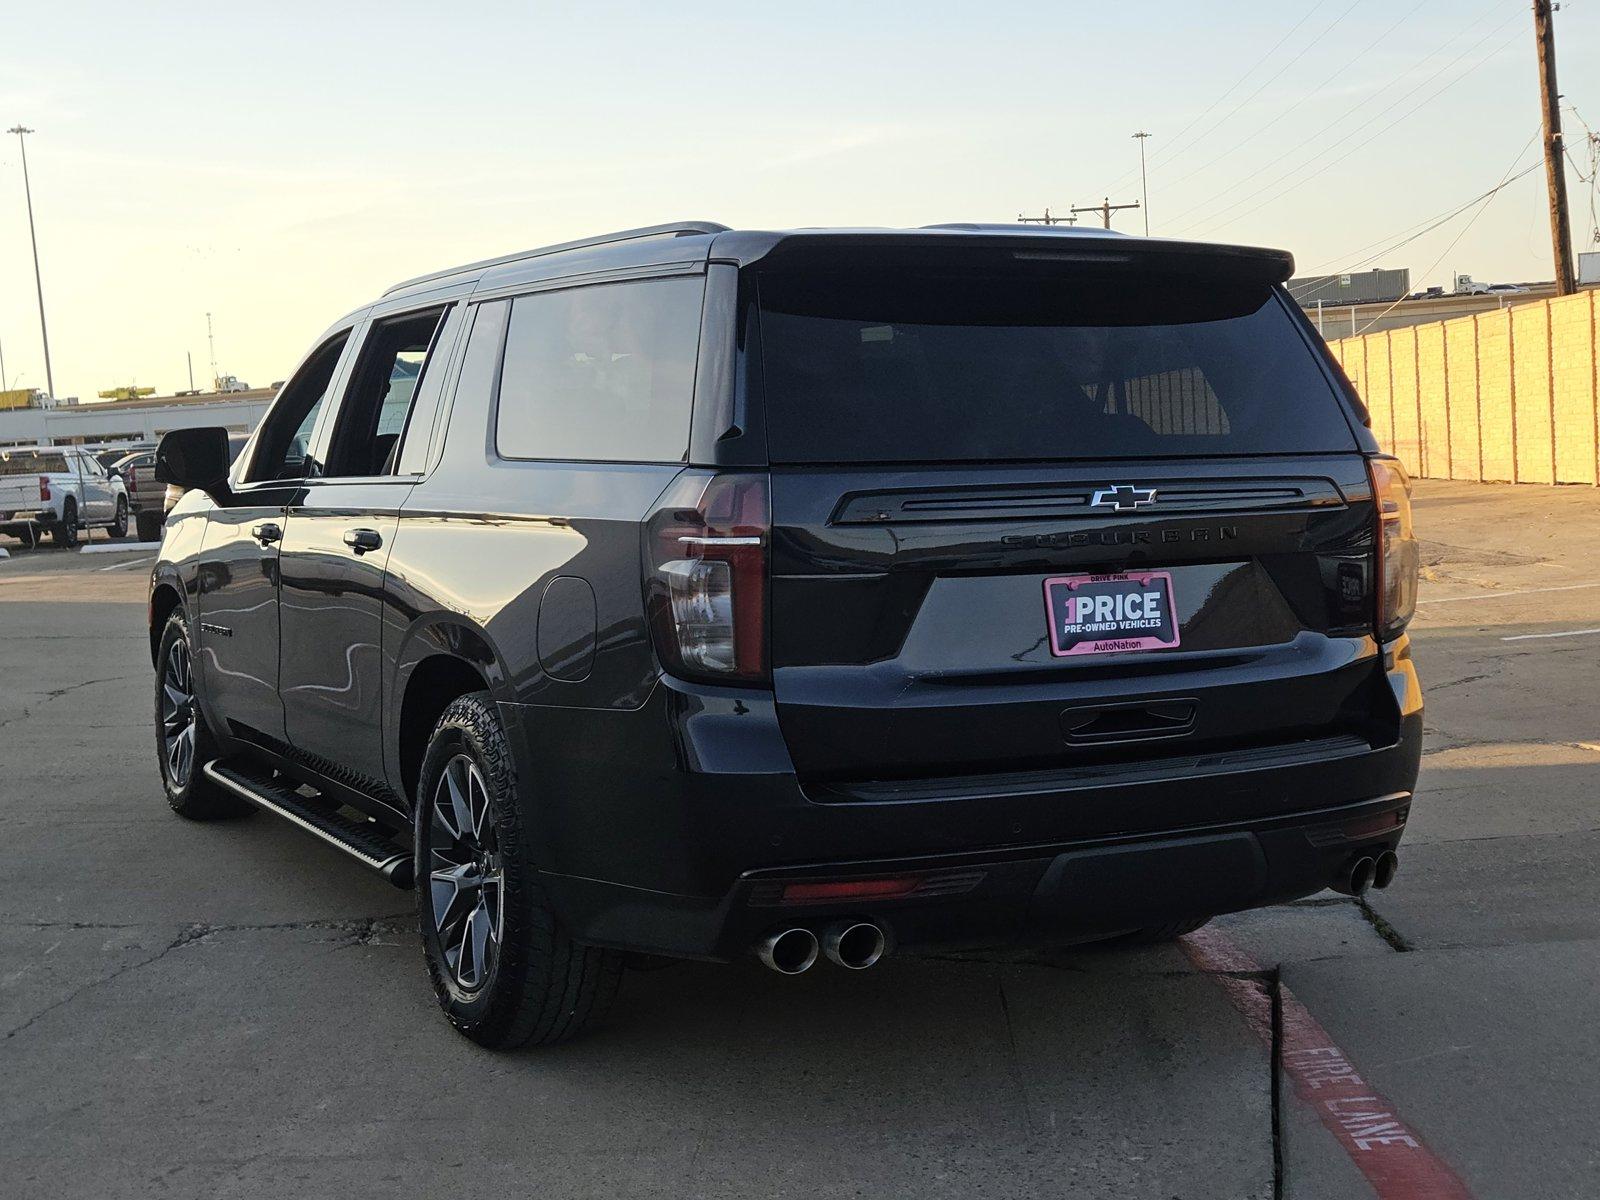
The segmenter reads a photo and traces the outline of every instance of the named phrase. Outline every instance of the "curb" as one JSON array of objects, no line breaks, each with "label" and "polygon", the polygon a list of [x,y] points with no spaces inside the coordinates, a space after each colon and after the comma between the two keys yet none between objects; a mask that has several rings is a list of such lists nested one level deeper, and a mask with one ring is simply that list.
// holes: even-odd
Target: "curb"
[{"label": "curb", "polygon": [[79,549],[80,554],[108,553],[121,552],[144,552],[157,551],[161,548],[162,542],[131,542],[116,541],[83,545]]}]

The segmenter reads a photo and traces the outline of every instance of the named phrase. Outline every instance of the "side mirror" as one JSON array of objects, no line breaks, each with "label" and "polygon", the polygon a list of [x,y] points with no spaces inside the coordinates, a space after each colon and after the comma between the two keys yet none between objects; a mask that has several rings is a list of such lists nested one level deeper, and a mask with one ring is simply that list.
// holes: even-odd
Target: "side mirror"
[{"label": "side mirror", "polygon": [[205,490],[215,496],[226,493],[231,460],[227,431],[219,426],[171,430],[163,436],[156,451],[154,476],[157,481],[189,489]]}]

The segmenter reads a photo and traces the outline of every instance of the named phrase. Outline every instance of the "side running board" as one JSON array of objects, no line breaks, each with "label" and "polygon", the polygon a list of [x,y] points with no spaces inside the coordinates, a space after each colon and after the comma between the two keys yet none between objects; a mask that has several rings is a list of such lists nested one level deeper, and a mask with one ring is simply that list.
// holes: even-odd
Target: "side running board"
[{"label": "side running board", "polygon": [[409,889],[414,885],[412,853],[397,846],[370,825],[326,809],[309,801],[268,769],[238,762],[217,760],[204,765],[203,771],[211,780],[258,807],[283,818],[316,836],[382,875],[398,888]]}]

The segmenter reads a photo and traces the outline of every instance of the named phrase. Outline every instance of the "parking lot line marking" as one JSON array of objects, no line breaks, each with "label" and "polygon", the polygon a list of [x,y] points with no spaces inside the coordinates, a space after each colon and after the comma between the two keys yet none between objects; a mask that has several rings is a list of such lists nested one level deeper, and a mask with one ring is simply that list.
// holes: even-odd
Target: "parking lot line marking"
[{"label": "parking lot line marking", "polygon": [[149,556],[125,562],[121,562],[102,567],[94,568],[98,572],[102,572],[123,569],[128,567],[135,566],[154,561],[154,556]]},{"label": "parking lot line marking", "polygon": [[[1346,1055],[1293,993],[1280,983],[1278,1061],[1300,1100],[1311,1108],[1369,1182],[1380,1200],[1472,1200],[1472,1194],[1454,1170],[1426,1146],[1419,1134],[1400,1117],[1394,1105],[1361,1077]],[[1257,980],[1241,976],[1262,974],[1262,967],[1233,941],[1214,929],[1203,929],[1182,938],[1179,943],[1191,962],[1218,982],[1248,1024],[1273,1044],[1273,1001]]]},{"label": "parking lot line marking", "polygon": [[1505,641],[1535,640],[1540,639],[1561,638],[1591,634],[1600,633],[1600,628],[1586,628],[1567,631],[1548,633],[1502,636],[1500,640]]},{"label": "parking lot line marking", "polygon": [[1585,583],[1503,591],[1487,590],[1481,593],[1472,595],[1425,598],[1416,600],[1417,605],[1506,598],[1544,593],[1600,588],[1600,582]]}]

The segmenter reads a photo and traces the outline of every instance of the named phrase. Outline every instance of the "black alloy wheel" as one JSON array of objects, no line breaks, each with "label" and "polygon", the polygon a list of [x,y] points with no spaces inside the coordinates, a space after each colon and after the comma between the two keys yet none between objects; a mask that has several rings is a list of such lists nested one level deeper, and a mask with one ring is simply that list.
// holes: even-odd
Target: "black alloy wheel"
[{"label": "black alloy wheel", "polygon": [[197,730],[193,685],[192,665],[187,638],[171,640],[162,669],[161,689],[160,732],[166,779],[172,787],[180,791],[188,787],[195,767]]},{"label": "black alloy wheel", "polygon": [[495,818],[489,787],[477,763],[469,754],[456,754],[441,773],[429,807],[428,884],[434,924],[444,962],[456,987],[466,994],[477,992],[492,975],[499,955],[504,924],[504,869],[499,850]]},{"label": "black alloy wheel", "polygon": [[169,806],[179,815],[192,820],[206,821],[243,815],[253,811],[253,805],[214,782],[203,770],[220,753],[200,708],[194,656],[187,619],[181,609],[168,617],[155,658],[154,730],[161,777]]}]

